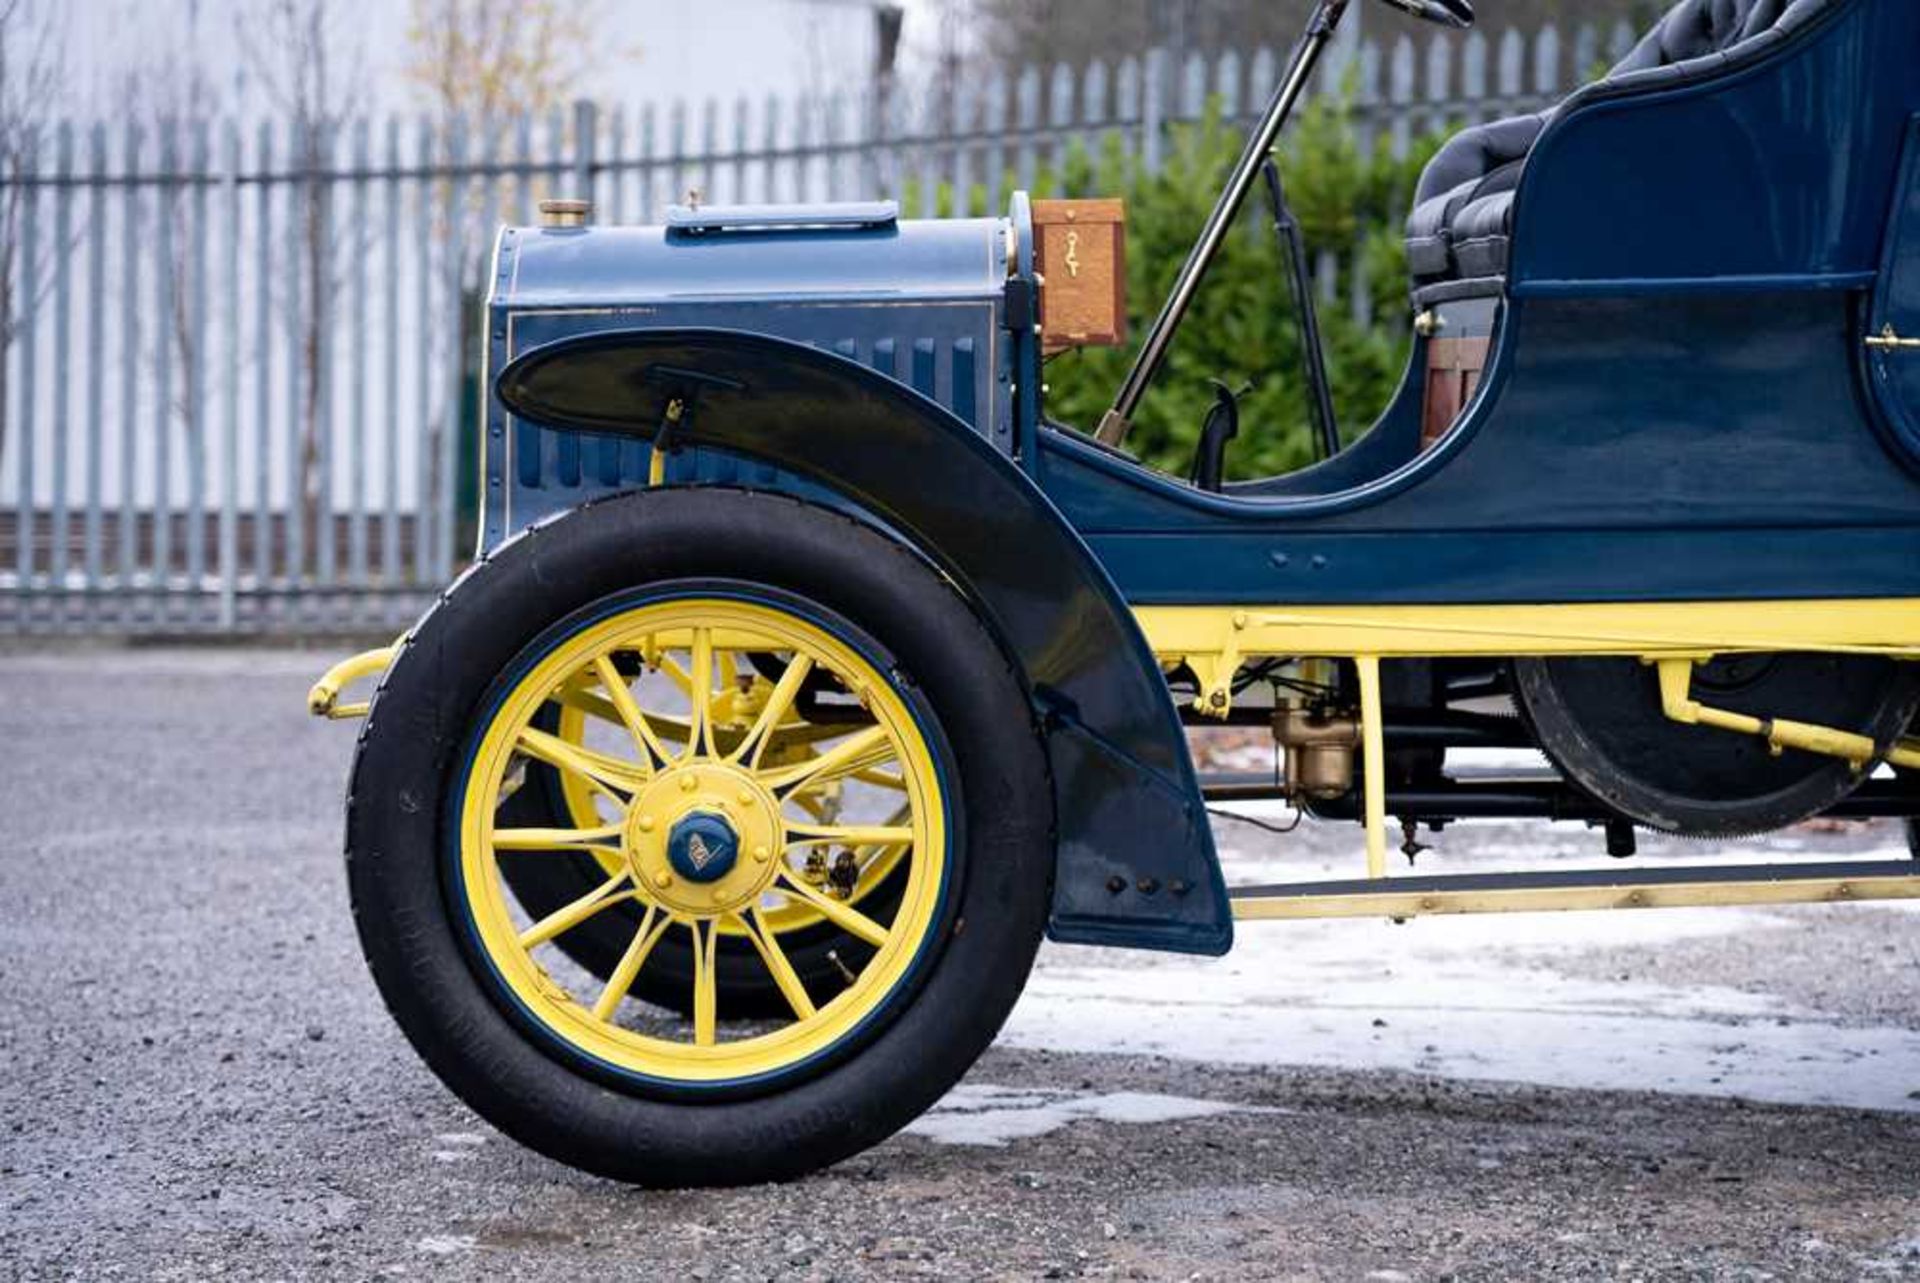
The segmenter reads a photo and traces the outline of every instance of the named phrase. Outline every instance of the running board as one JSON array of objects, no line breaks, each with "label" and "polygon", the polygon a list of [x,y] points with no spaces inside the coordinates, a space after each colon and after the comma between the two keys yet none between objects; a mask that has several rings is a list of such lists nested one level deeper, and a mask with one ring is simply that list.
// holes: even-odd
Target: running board
[{"label": "running board", "polygon": [[1909,859],[1780,865],[1739,865],[1393,877],[1252,886],[1229,889],[1235,919],[1268,920],[1383,916],[1397,919],[1443,914],[1853,902],[1920,898],[1920,863]]}]

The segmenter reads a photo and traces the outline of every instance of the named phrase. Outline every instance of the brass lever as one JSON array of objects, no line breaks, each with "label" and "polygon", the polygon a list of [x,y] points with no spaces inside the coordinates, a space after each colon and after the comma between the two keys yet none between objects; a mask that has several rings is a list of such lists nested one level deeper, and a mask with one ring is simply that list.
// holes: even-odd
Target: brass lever
[{"label": "brass lever", "polygon": [[1904,338],[1897,334],[1891,322],[1884,324],[1881,334],[1867,336],[1864,341],[1868,348],[1880,350],[1920,350],[1920,338]]}]

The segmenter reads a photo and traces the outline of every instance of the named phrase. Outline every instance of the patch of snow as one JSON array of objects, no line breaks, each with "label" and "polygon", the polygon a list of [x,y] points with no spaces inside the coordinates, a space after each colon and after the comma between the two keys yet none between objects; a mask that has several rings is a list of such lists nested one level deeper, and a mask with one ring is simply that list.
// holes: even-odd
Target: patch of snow
[{"label": "patch of snow", "polygon": [[1084,1095],[1053,1091],[1039,1091],[984,1085],[962,1084],[904,1130],[941,1144],[997,1146],[1046,1134],[1080,1120],[1139,1125],[1181,1121],[1232,1112],[1275,1112],[1264,1108],[1153,1093],[1126,1092]]},{"label": "patch of snow", "polygon": [[[1590,951],[1727,936],[1774,928],[1817,929],[1813,917],[1769,910],[1722,908],[1422,918],[1403,925],[1372,920],[1239,923],[1233,953],[1213,960],[1049,945],[1001,1039],[1011,1047],[1087,1053],[1150,1054],[1207,1062],[1385,1070],[1581,1089],[1642,1090],[1911,1112],[1920,1110],[1920,1029],[1849,1026],[1781,999],[1670,975],[1600,981],[1561,974],[1555,960]],[[1253,856],[1225,851],[1230,884],[1356,875],[1347,855]],[[1456,871],[1523,853],[1536,864],[1555,838],[1514,828],[1511,836],[1496,831],[1446,863]],[[1648,864],[1703,857],[1683,848],[1649,852]],[[1903,858],[1902,853],[1855,851],[1851,859]]]},{"label": "patch of snow", "polygon": [[421,1238],[414,1245],[416,1250],[430,1255],[447,1256],[459,1254],[476,1250],[478,1245],[475,1235],[434,1235]]},{"label": "patch of snow", "polygon": [[488,1139],[484,1134],[469,1132],[449,1132],[435,1135],[434,1140],[439,1147],[431,1151],[431,1157],[436,1162],[450,1164],[470,1161],[476,1157],[478,1148],[485,1145]]}]

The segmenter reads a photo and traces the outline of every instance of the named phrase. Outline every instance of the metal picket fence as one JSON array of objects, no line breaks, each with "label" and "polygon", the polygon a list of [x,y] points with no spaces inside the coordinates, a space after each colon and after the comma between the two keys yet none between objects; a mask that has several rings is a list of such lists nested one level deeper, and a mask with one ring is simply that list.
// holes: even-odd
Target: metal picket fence
[{"label": "metal picket fence", "polygon": [[[1213,102],[1230,121],[1248,120],[1263,102],[1284,55],[1272,50],[1181,56],[1159,49],[1125,61],[825,98],[612,107],[582,102],[568,112],[476,125],[415,119],[59,125],[38,136],[0,199],[18,200],[17,235],[4,247],[13,313],[0,333],[0,633],[370,633],[401,627],[453,573],[470,539],[475,470],[479,279],[494,224],[530,219],[543,195],[590,195],[603,222],[649,221],[691,189],[711,203],[898,196],[912,215],[944,212],[957,202],[993,209],[1076,146],[1097,150],[1113,137],[1157,166],[1173,122],[1197,120]],[[1379,43],[1346,35],[1322,86],[1347,96],[1363,137],[1387,136],[1398,149],[1427,129],[1529,109],[1557,98],[1629,43],[1627,30],[1547,29]],[[1341,256],[1326,255],[1315,271],[1328,298],[1341,297]]]}]

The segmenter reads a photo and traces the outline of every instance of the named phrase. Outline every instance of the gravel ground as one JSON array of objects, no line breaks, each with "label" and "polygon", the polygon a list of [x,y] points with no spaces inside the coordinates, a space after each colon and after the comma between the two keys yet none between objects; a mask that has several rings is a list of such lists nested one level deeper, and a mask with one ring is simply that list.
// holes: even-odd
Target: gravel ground
[{"label": "gravel ground", "polygon": [[[267,1278],[672,1276],[712,1279],[956,1277],[1287,1278],[1920,1277],[1920,1113],[1847,1111],[1699,1096],[1578,1090],[1350,1065],[1312,1069],[1282,1054],[1261,1065],[1033,1049],[1031,1037],[994,1049],[929,1125],[813,1179],[727,1193],[645,1194],[570,1172],[502,1140],[439,1088],[388,1021],[359,961],[343,899],[338,810],[352,731],[307,721],[300,706],[315,657],[271,652],[0,654],[0,736],[16,746],[0,839],[0,985],[0,1272],[12,1277]],[[1660,979],[1747,993],[1835,1027],[1920,1028],[1912,915],[1859,909],[1771,914],[1753,931],[1515,956],[1510,985]],[[1082,951],[1049,950],[1041,978],[1081,965]],[[1837,849],[1892,840],[1870,831],[1822,839]],[[1920,1063],[1881,1067],[1913,1078],[1920,1097]]]},{"label": "gravel ground", "polygon": [[[1816,1012],[1835,1025],[1871,1026],[1914,1025],[1917,1005],[1911,988],[1920,970],[1920,935],[1912,914],[1858,905],[1846,909],[1839,939],[1831,931],[1812,932],[1797,922],[1721,939],[1669,942],[1656,949],[1636,947],[1591,950],[1552,962],[1554,972],[1600,980],[1628,981],[1650,974],[1694,973],[1714,975],[1716,983],[1747,993],[1779,999]],[[1920,1089],[1920,1065],[1915,1066],[1916,1087]]]}]

